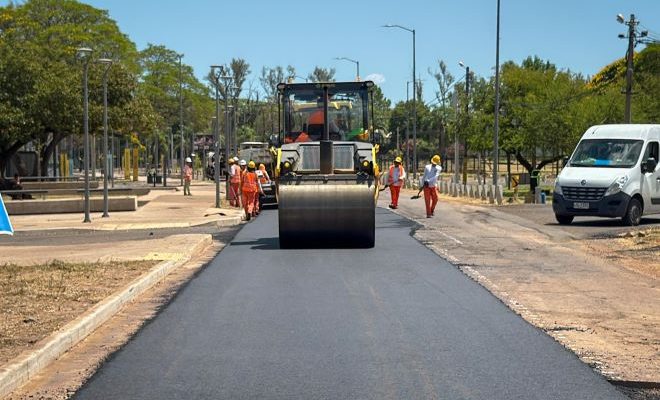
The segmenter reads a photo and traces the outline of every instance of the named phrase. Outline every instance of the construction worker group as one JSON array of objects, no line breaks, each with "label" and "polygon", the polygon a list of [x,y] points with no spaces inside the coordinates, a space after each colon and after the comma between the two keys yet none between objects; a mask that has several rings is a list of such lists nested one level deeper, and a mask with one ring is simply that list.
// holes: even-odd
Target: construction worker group
[{"label": "construction worker group", "polygon": [[235,157],[228,160],[230,168],[229,173],[230,187],[229,202],[232,207],[243,207],[246,220],[250,220],[258,215],[260,211],[259,200],[259,194],[264,195],[263,185],[271,181],[264,164],[260,164],[258,170],[255,161],[246,162]]},{"label": "construction worker group", "polygon": [[[420,192],[424,191],[424,196],[426,212],[426,217],[430,218],[434,216],[434,211],[438,201],[438,191],[437,189],[438,179],[442,170],[440,163],[441,160],[439,155],[434,155],[431,159],[431,163],[425,166],[424,172],[420,179]],[[389,208],[394,209],[398,209],[398,202],[401,188],[405,183],[406,173],[402,165],[402,161],[401,157],[396,157],[392,166],[390,167],[387,180],[387,186],[389,187],[391,195],[391,201]]]}]

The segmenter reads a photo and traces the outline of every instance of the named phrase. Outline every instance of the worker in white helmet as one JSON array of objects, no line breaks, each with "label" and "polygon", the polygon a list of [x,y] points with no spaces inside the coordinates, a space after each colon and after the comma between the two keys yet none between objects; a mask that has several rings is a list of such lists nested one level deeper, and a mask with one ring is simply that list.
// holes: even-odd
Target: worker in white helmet
[{"label": "worker in white helmet", "polygon": [[184,196],[186,195],[191,196],[190,187],[193,175],[192,163],[192,159],[188,156],[185,160],[185,164],[183,169],[184,181]]},{"label": "worker in white helmet", "polygon": [[241,169],[238,164],[234,158],[229,158],[230,188],[230,192],[229,197],[230,201],[230,205],[234,207],[240,207],[240,190],[239,192],[241,177]]}]

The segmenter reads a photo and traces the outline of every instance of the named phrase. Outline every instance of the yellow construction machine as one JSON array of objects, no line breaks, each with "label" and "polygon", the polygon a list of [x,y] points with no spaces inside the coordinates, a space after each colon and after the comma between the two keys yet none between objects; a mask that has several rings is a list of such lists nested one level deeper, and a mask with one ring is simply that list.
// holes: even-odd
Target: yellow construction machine
[{"label": "yellow construction machine", "polygon": [[278,85],[280,125],[280,146],[277,152],[276,171],[280,246],[284,248],[307,247],[373,247],[375,240],[375,208],[378,195],[378,183],[379,171],[376,161],[378,146],[373,144],[373,102],[372,97],[373,81],[359,82],[338,82],[291,84],[282,83]]}]

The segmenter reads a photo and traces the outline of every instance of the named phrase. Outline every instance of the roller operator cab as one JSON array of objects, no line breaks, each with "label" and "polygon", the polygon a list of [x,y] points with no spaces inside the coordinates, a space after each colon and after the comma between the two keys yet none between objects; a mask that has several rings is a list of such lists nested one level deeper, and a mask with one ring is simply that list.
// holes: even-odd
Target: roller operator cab
[{"label": "roller operator cab", "polygon": [[278,85],[280,101],[281,145],[277,154],[276,167],[279,233],[280,246],[284,248],[299,247],[373,247],[375,239],[375,210],[378,193],[378,179],[379,172],[376,160],[377,146],[372,145],[373,131],[371,124],[373,111],[372,98],[373,82],[339,82]]},{"label": "roller operator cab", "polygon": [[643,215],[660,213],[660,167],[658,163],[660,152],[660,125],[604,125],[591,127],[584,134],[566,165],[557,178],[553,198],[553,208],[557,221],[561,224],[570,224],[576,216],[620,217],[625,225],[638,225]]}]

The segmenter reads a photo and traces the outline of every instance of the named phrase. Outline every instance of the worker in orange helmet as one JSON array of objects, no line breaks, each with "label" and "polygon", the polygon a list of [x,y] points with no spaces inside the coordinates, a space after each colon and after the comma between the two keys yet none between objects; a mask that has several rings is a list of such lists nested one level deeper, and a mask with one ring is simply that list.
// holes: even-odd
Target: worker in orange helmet
[{"label": "worker in orange helmet", "polygon": [[397,156],[394,161],[394,165],[390,166],[388,177],[388,185],[390,189],[391,195],[391,202],[389,206],[392,209],[398,209],[398,201],[401,188],[403,186],[406,175],[405,171],[402,165],[402,161],[401,157]]},{"label": "worker in orange helmet", "polygon": [[420,183],[423,187],[427,218],[431,218],[434,214],[434,210],[438,201],[437,188],[437,183],[442,167],[439,165],[441,160],[440,155],[434,155],[431,160],[430,164],[426,165],[424,172],[420,179]]},{"label": "worker in orange helmet", "polygon": [[260,192],[263,194],[260,183],[255,172],[255,165],[254,161],[250,161],[247,165],[247,171],[242,174],[241,186],[244,210],[248,221],[256,215],[254,207],[255,199]]}]

